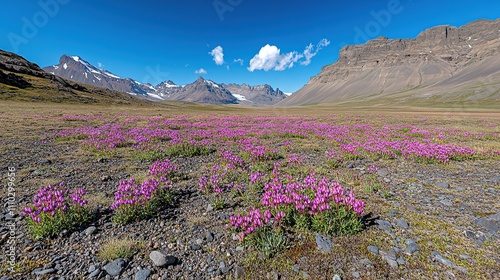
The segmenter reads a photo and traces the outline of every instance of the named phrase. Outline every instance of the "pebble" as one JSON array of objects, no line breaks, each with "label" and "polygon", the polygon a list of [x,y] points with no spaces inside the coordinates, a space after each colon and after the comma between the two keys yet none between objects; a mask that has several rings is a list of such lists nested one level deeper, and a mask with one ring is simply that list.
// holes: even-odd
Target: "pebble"
[{"label": "pebble", "polygon": [[378,226],[380,229],[391,229],[392,227],[391,223],[387,221],[378,219],[376,220],[375,221],[375,222]]},{"label": "pebble", "polygon": [[368,250],[374,254],[377,255],[379,254],[379,248],[375,246],[371,246],[371,245],[367,247]]},{"label": "pebble", "polygon": [[174,256],[168,256],[158,251],[152,251],[149,255],[150,258],[154,265],[159,267],[164,266],[168,266],[176,264],[177,260]]},{"label": "pebble", "polygon": [[450,185],[447,183],[441,182],[439,182],[435,184],[436,187],[445,188],[450,188]]},{"label": "pebble", "polygon": [[468,273],[468,270],[466,268],[458,266],[448,259],[443,257],[440,253],[436,251],[432,251],[431,253],[431,257],[432,257],[437,261],[451,268],[453,268],[462,272],[467,273]]},{"label": "pebble", "polygon": [[334,275],[332,280],[342,280],[340,276],[337,274]]},{"label": "pebble", "polygon": [[408,222],[407,224],[406,220],[402,219],[397,219],[396,221],[396,225],[404,229],[408,229],[409,227]]},{"label": "pebble", "polygon": [[449,207],[453,205],[453,202],[451,200],[447,199],[444,199],[439,202],[444,205]]},{"label": "pebble", "polygon": [[244,275],[244,269],[242,267],[236,266],[234,270],[234,275],[236,279],[241,279],[245,277],[243,277]]},{"label": "pebble", "polygon": [[104,270],[110,275],[113,276],[117,276],[121,274],[125,266],[125,260],[121,258],[119,258],[104,266]]},{"label": "pebble", "polygon": [[382,168],[378,170],[377,171],[377,175],[381,177],[385,177],[389,175],[390,173],[388,169],[386,168]]},{"label": "pebble", "polygon": [[37,275],[44,275],[54,273],[56,270],[54,268],[51,268],[47,269],[43,269],[45,270],[39,269],[35,269],[32,273],[32,274]]},{"label": "pebble", "polygon": [[143,270],[139,270],[135,275],[134,279],[137,280],[145,280],[150,276],[151,272],[151,270],[147,269],[141,269]]},{"label": "pebble", "polygon": [[96,233],[97,229],[95,226],[91,226],[87,228],[84,232],[87,236],[94,235],[92,234]]},{"label": "pebble", "polygon": [[207,242],[212,242],[214,240],[214,236],[212,232],[208,231],[206,232],[206,236],[205,238]]},{"label": "pebble", "polygon": [[323,253],[330,253],[333,247],[333,244],[330,238],[326,236],[316,233],[316,238],[315,238],[318,249]]},{"label": "pebble", "polygon": [[97,277],[101,271],[100,269],[97,269],[93,271],[89,276],[89,278]]},{"label": "pebble", "polygon": [[420,247],[415,241],[410,239],[406,239],[405,241],[408,246],[407,247],[405,253],[411,255],[418,251]]}]

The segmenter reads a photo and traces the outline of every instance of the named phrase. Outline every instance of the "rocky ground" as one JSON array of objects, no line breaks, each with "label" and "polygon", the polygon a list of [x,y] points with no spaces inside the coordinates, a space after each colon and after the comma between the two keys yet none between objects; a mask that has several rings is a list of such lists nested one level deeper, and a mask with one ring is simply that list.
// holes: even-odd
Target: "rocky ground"
[{"label": "rocky ground", "polygon": [[[7,188],[2,188],[2,212],[0,216],[0,244],[3,254],[8,255],[14,238],[16,274],[9,272],[10,265],[7,259],[2,260],[0,279],[279,279],[500,279],[500,167],[499,160],[453,162],[446,164],[421,164],[401,159],[389,160],[352,160],[343,162],[339,168],[327,168],[322,165],[324,158],[316,149],[303,148],[296,151],[305,159],[304,164],[352,188],[365,200],[371,216],[367,217],[365,230],[353,236],[325,236],[315,233],[305,232],[289,237],[293,242],[290,248],[271,259],[265,259],[254,249],[238,242],[233,233],[226,229],[230,216],[241,210],[240,200],[230,196],[224,209],[214,210],[211,206],[210,197],[198,191],[198,179],[205,164],[214,160],[214,155],[188,158],[180,157],[171,159],[186,177],[176,185],[176,203],[155,217],[124,226],[113,224],[109,207],[118,182],[144,172],[151,163],[131,160],[125,157],[99,158],[81,151],[79,143],[61,142],[42,143],[44,132],[59,130],[60,126],[34,122],[9,127],[1,140],[3,148],[0,163],[3,178],[7,178],[9,167],[15,168],[15,215],[11,218]],[[85,187],[96,216],[91,222],[73,232],[63,232],[53,239],[34,241],[27,235],[26,223],[20,213],[40,187],[64,180],[68,188]],[[133,240],[137,251],[131,258],[106,260],[99,254],[104,246],[116,240]],[[368,168],[374,165],[378,168],[376,177],[381,187],[375,190],[358,183],[368,176]],[[35,134],[26,134],[30,127]]]}]

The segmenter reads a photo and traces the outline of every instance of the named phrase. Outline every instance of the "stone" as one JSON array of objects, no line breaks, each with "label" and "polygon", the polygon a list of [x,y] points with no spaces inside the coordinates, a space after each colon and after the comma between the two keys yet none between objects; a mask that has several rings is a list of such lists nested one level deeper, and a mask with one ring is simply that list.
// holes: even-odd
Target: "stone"
[{"label": "stone", "polygon": [[373,264],[369,259],[365,258],[360,260],[360,264],[361,264],[366,267],[368,268],[372,268],[373,266]]},{"label": "stone", "polygon": [[88,269],[88,273],[91,273],[97,269],[95,265],[91,264],[93,265],[90,265]]},{"label": "stone", "polygon": [[151,272],[151,270],[147,269],[142,269],[137,272],[134,277],[135,280],[145,280],[150,276]]},{"label": "stone", "polygon": [[240,279],[244,278],[244,269],[242,267],[236,266],[234,270],[234,275],[236,279]]},{"label": "stone", "polygon": [[235,250],[238,252],[240,252],[244,251],[244,247],[242,246],[237,246]]},{"label": "stone", "polygon": [[464,273],[468,273],[468,271],[466,268],[458,266],[454,263],[448,259],[444,258],[440,253],[436,251],[432,251],[431,253],[431,257],[442,264],[454,269],[458,270]]},{"label": "stone", "polygon": [[299,273],[300,272],[300,268],[298,264],[295,264],[292,268],[293,271],[297,273]]},{"label": "stone", "polygon": [[382,168],[377,170],[377,175],[381,177],[385,177],[389,175],[390,173],[388,169],[386,168]]},{"label": "stone", "polygon": [[359,278],[360,277],[360,273],[356,271],[352,272],[353,279],[354,278]]},{"label": "stone", "polygon": [[213,208],[212,204],[208,204],[206,208],[206,211],[209,212],[213,211],[214,210],[214,206]]},{"label": "stone", "polygon": [[340,276],[337,274],[336,273],[333,277],[333,280],[342,280]]},{"label": "stone", "polygon": [[33,271],[33,274],[38,275],[42,275],[51,274],[55,272],[56,270],[54,268],[51,268],[42,270],[41,269]]},{"label": "stone", "polygon": [[111,180],[111,177],[108,175],[103,175],[105,176],[101,176],[100,180],[103,182],[105,182]]},{"label": "stone", "polygon": [[440,203],[446,206],[451,207],[453,204],[454,203],[450,200],[448,199],[444,199],[440,201]]},{"label": "stone", "polygon": [[208,231],[207,231],[205,235],[206,235],[205,239],[207,242],[211,242],[214,241],[214,236],[212,232]]},{"label": "stone", "polygon": [[94,270],[90,275],[89,273],[89,278],[93,278],[98,276],[99,275],[101,271],[100,269],[98,269]]},{"label": "stone", "polygon": [[466,236],[470,238],[475,239],[477,237],[474,232],[470,231],[471,230],[467,230],[464,232],[465,236]]},{"label": "stone", "polygon": [[450,188],[450,185],[447,183],[441,182],[439,182],[435,184],[436,187],[445,188]]},{"label": "stone", "polygon": [[194,250],[194,251],[202,249],[200,248],[202,247],[198,244],[192,244],[194,245],[190,245],[189,248],[190,250]]},{"label": "stone", "polygon": [[377,255],[379,254],[379,248],[375,246],[370,245],[370,246],[367,247],[368,250],[374,254]]},{"label": "stone", "polygon": [[396,225],[404,229],[408,229],[409,227],[408,222],[407,224],[406,220],[402,219],[397,219],[396,221]]},{"label": "stone", "polygon": [[494,218],[495,219],[491,219],[492,216],[491,216],[487,218],[480,218],[475,221],[476,224],[491,232],[496,232],[500,231],[500,221],[495,218],[497,216],[493,216]]},{"label": "stone", "polygon": [[174,256],[169,256],[162,253],[158,251],[152,251],[149,256],[154,265],[160,267],[164,266],[168,266],[176,264],[177,260]]},{"label": "stone", "polygon": [[316,238],[315,238],[318,249],[323,253],[330,253],[333,248],[333,244],[330,238],[326,236],[316,233]]},{"label": "stone", "polygon": [[124,259],[120,258],[119,258],[104,266],[104,270],[110,275],[113,276],[117,276],[121,274],[126,264]]},{"label": "stone", "polygon": [[87,230],[86,228],[84,232],[87,236],[94,235],[92,234],[96,233],[97,229],[95,226],[92,226],[88,227]]},{"label": "stone", "polygon": [[406,254],[411,255],[418,251],[420,247],[416,242],[410,239],[406,239],[406,244],[408,245],[405,251]]},{"label": "stone", "polygon": [[388,230],[392,229],[392,224],[390,222],[383,220],[378,219],[376,220],[375,221],[375,222],[381,230],[382,229],[390,229]]}]

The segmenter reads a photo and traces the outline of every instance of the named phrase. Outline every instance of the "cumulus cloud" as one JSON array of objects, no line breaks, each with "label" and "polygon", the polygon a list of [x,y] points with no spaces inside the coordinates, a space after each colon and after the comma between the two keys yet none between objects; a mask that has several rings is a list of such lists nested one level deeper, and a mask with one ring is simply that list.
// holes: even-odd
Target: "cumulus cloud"
[{"label": "cumulus cloud", "polygon": [[213,56],[213,60],[215,61],[216,65],[220,65],[224,64],[224,59],[223,48],[220,46],[218,46],[214,48],[209,54]]},{"label": "cumulus cloud", "polygon": [[288,68],[292,68],[298,61],[304,58],[300,63],[301,65],[305,66],[310,64],[313,57],[323,48],[329,45],[331,43],[326,39],[322,39],[316,46],[309,44],[302,53],[295,51],[282,54],[280,50],[277,46],[267,44],[260,49],[259,53],[254,56],[250,61],[250,65],[247,69],[252,72],[255,70],[259,70],[270,71],[268,70],[282,71]]},{"label": "cumulus cloud", "polygon": [[300,64],[305,66],[310,64],[311,62],[311,58],[315,56],[321,49],[329,45],[330,43],[331,42],[326,39],[322,39],[316,46],[315,49],[312,43],[307,46],[303,53],[305,60],[300,63]]},{"label": "cumulus cloud", "polygon": [[259,53],[254,56],[250,61],[250,65],[247,69],[252,72],[255,70],[261,70],[268,71],[273,69],[276,71],[281,71],[293,67],[294,63],[298,61],[302,56],[302,55],[294,51],[286,54],[281,54],[280,49],[273,45],[273,46],[267,44],[260,49]]},{"label": "cumulus cloud", "polygon": [[242,65],[244,64],[244,60],[239,58],[238,59],[234,59],[234,63],[240,63],[238,64]]},{"label": "cumulus cloud", "polygon": [[197,70],[195,70],[195,74],[201,74],[202,75],[207,74],[207,71],[205,69],[201,68]]}]

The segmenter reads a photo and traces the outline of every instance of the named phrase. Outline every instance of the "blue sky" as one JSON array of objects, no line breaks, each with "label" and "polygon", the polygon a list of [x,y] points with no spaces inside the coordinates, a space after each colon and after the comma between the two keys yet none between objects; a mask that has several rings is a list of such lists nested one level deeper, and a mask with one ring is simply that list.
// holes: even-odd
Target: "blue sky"
[{"label": "blue sky", "polygon": [[460,26],[476,19],[496,19],[500,17],[500,0],[478,1],[380,0],[358,1],[252,0],[188,0],[184,1],[164,0],[121,1],[101,0],[21,0],[2,2],[2,11],[0,37],[0,49],[14,52],[42,66],[57,64],[61,54],[78,55],[94,65],[102,67],[122,77],[130,77],[139,81],[157,84],[165,80],[171,80],[178,84],[192,83],[200,74],[219,83],[269,84],[286,92],[293,92],[301,88],[313,76],[319,73],[322,67],[336,61],[341,47],[347,44],[362,43],[369,39],[381,36],[392,38],[409,38],[432,26],[446,24]]}]

